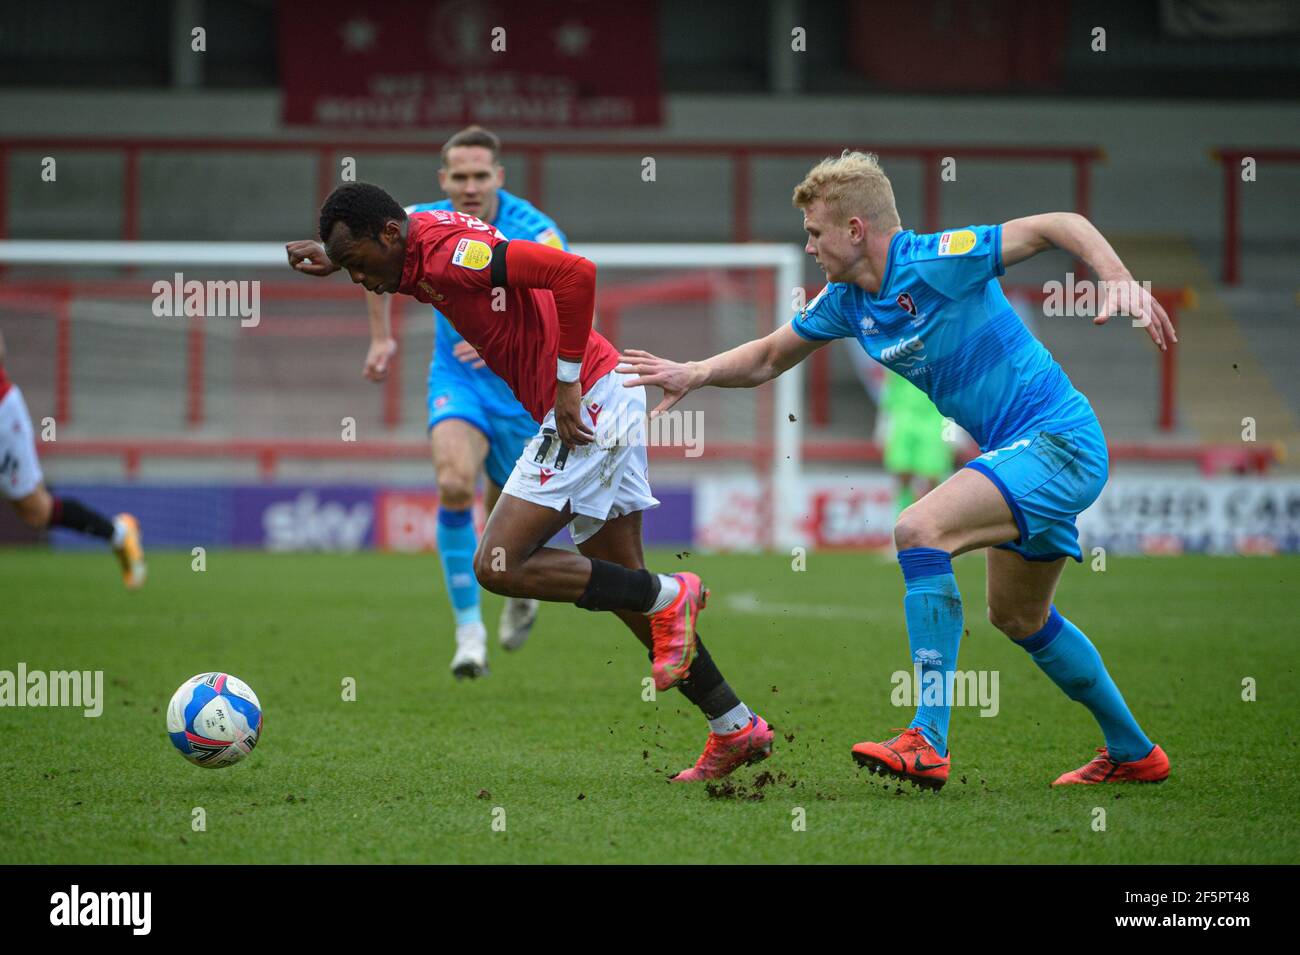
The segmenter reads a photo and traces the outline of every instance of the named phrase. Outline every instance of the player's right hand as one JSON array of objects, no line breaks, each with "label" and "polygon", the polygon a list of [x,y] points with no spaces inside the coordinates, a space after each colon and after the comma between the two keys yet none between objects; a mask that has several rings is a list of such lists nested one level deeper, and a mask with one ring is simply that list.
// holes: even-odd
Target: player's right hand
[{"label": "player's right hand", "polygon": [[314,240],[297,240],[285,244],[290,267],[298,271],[315,276],[328,276],[339,269],[330,261],[322,245]]},{"label": "player's right hand", "polygon": [[619,373],[638,375],[635,379],[624,383],[625,388],[650,385],[659,386],[664,392],[663,400],[650,412],[651,419],[669,409],[694,389],[692,364],[674,362],[637,349],[626,349],[621,356],[621,364],[614,369]]},{"label": "player's right hand", "polygon": [[594,433],[581,419],[581,385],[579,381],[571,382],[557,381],[554,412],[557,433],[566,447],[575,448],[589,444],[596,438]]},{"label": "player's right hand", "polygon": [[369,347],[363,372],[363,376],[370,381],[381,382],[387,378],[389,362],[397,350],[397,342],[392,337],[373,340]]}]

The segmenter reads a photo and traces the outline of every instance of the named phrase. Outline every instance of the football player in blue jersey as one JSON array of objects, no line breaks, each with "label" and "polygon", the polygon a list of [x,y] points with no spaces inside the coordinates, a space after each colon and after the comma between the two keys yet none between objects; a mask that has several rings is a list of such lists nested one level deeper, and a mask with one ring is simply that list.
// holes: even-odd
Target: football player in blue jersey
[{"label": "football player in blue jersey", "polygon": [[1093,408],[1009,305],[996,279],[1006,268],[1054,246],[1089,264],[1103,282],[1096,325],[1119,313],[1131,316],[1162,350],[1177,339],[1167,314],[1145,288],[1139,286],[1106,240],[1086,218],[1072,213],[1051,213],[926,235],[902,229],[889,180],[873,155],[847,151],[814,167],[794,191],[793,204],[803,211],[807,250],[827,275],[828,285],[791,322],[771,334],[700,362],[676,363],[630,349],[620,369],[640,374],[627,385],[658,385],[665,391],[655,415],[701,386],[754,387],[775,377],[836,338],[854,338],[873,357],[914,384],[978,443],[982,454],[899,515],[893,532],[905,585],[904,609],[913,660],[921,667],[922,700],[908,729],[885,742],[859,742],[851,751],[859,765],[937,791],[949,776],[948,727],[963,612],[950,560],[960,554],[987,547],[987,603],[990,622],[1020,646],[1067,696],[1088,708],[1106,740],[1097,757],[1054,783],[1159,782],[1169,775],[1169,759],[1141,730],[1089,638],[1054,607],[1053,598],[1067,558],[1082,560],[1074,518],[1097,498],[1109,475],[1107,446]]},{"label": "football player in blue jersey", "polygon": [[[471,512],[479,473],[486,471],[485,504],[490,513],[524,445],[536,434],[537,424],[504,382],[489,370],[472,347],[435,308],[435,339],[427,389],[428,426],[439,497],[437,542],[445,583],[452,600],[457,648],[450,669],[459,678],[474,678],[487,673],[487,637],[481,614],[479,585],[471,569],[478,540]],[[554,221],[528,202],[504,190],[499,138],[484,128],[473,125],[453,135],[442,148],[438,182],[449,199],[406,207],[408,213],[434,209],[457,210],[495,226],[507,239],[521,238],[567,249],[566,238]],[[391,334],[388,296],[366,293],[372,339],[363,374],[372,381],[383,381],[397,346]],[[538,601],[508,597],[499,622],[498,639],[505,650],[522,647],[536,619]]]}]

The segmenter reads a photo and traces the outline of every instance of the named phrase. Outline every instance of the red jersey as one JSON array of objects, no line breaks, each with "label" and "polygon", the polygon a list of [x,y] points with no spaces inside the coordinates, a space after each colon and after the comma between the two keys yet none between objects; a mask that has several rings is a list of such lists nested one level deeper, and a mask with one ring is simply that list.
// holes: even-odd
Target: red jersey
[{"label": "red jersey", "polygon": [[[493,288],[492,250],[508,241],[493,227],[467,214],[433,209],[408,216],[406,256],[398,291],[436,307],[477,351],[487,366],[510,386],[511,390],[539,424],[555,404],[557,362],[562,335],[570,346],[582,342],[583,322],[587,331],[585,344],[565,357],[582,360],[580,383],[582,394],[619,364],[619,353],[603,336],[591,329],[591,301],[572,303],[568,293],[562,299],[565,311],[583,311],[587,314],[563,314],[551,289],[572,278],[570,264],[591,264],[568,253],[515,239],[530,252],[510,250],[505,288]],[[532,261],[543,248],[551,269],[532,268]]]},{"label": "red jersey", "polygon": [[0,364],[0,401],[4,398],[12,387],[12,383],[7,377],[3,364]]}]

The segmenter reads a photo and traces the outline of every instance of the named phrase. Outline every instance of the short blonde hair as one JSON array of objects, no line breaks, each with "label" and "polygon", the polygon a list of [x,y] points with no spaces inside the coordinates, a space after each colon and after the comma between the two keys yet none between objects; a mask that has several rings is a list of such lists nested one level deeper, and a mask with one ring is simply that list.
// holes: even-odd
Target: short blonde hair
[{"label": "short blonde hair", "polygon": [[819,199],[825,202],[831,212],[842,222],[855,215],[865,219],[876,229],[888,230],[901,226],[892,187],[875,154],[846,150],[838,157],[828,157],[812,168],[794,190],[792,200],[794,206],[805,210]]}]

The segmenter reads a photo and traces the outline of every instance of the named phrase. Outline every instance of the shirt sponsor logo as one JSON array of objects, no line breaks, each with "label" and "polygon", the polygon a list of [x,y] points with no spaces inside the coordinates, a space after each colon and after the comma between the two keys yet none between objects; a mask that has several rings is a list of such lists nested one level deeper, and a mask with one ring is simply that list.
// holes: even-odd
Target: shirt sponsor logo
[{"label": "shirt sponsor logo", "polygon": [[882,352],[880,361],[904,369],[912,367],[925,360],[925,344],[917,335],[887,347]]},{"label": "shirt sponsor logo", "polygon": [[492,254],[491,249],[486,243],[476,240],[463,238],[458,243],[451,260],[453,264],[474,270],[481,270],[490,264]]},{"label": "shirt sponsor logo", "polygon": [[976,245],[976,237],[974,232],[969,229],[942,233],[939,239],[938,254],[942,256],[947,255],[963,255],[970,251]]}]

